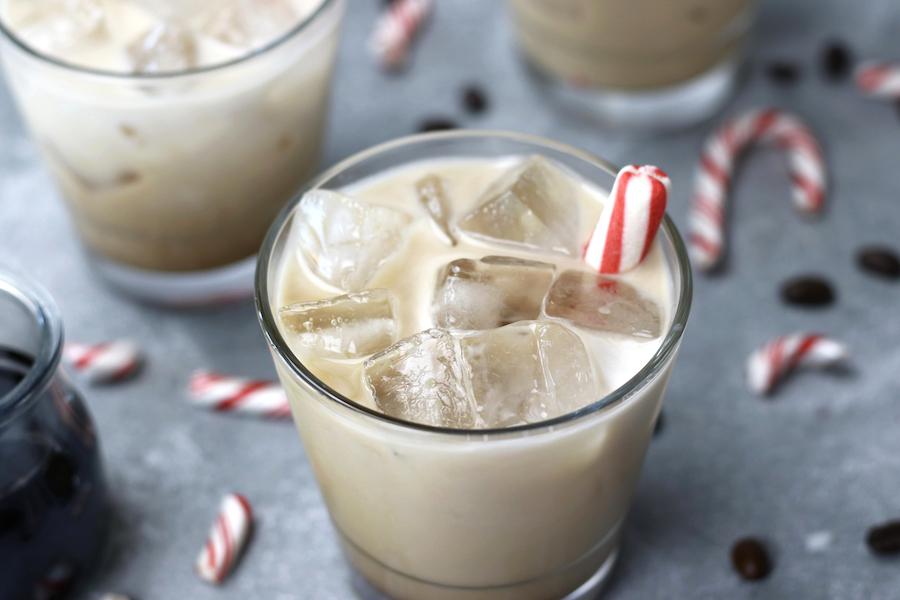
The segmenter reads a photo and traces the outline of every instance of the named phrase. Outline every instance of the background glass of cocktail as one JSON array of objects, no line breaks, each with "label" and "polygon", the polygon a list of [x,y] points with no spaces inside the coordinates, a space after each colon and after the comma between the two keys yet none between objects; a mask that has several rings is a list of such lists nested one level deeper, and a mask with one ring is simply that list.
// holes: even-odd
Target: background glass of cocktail
[{"label": "background glass of cocktail", "polygon": [[279,210],[316,171],[327,118],[329,94],[345,0],[324,0],[314,12],[277,39],[235,60],[178,72],[123,73],[99,71],[67,63],[32,49],[0,20],[0,50],[10,87],[23,117],[65,199],[74,223],[100,274],[120,290],[145,301],[168,304],[207,304],[252,295],[255,256],[266,232]]},{"label": "background glass of cocktail", "polygon": [[756,0],[507,0],[519,48],[541,85],[551,97],[582,115],[612,127],[634,130],[672,129],[691,125],[711,116],[729,99],[736,87],[742,51],[755,20]]}]

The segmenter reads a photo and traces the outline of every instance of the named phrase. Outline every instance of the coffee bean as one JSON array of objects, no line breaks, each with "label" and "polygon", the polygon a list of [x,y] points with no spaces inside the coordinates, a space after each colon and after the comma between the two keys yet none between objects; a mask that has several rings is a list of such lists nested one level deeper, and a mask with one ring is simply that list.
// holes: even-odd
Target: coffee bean
[{"label": "coffee bean", "polygon": [[880,247],[867,247],[859,250],[857,257],[857,263],[860,268],[871,273],[889,278],[900,278],[900,261],[896,253],[886,248]]},{"label": "coffee bean", "polygon": [[664,414],[661,410],[657,418],[654,428],[653,435],[654,437],[660,434],[664,427]]},{"label": "coffee bean", "polygon": [[488,101],[486,96],[482,89],[475,85],[471,85],[464,90],[462,99],[464,108],[471,114],[476,114],[484,112],[488,106]]},{"label": "coffee bean", "polygon": [[441,117],[435,117],[426,119],[420,123],[418,130],[420,132],[427,132],[457,129],[457,124],[450,119]]},{"label": "coffee bean", "polygon": [[874,526],[867,531],[866,542],[870,549],[873,553],[883,555],[900,554],[900,520],[888,522],[878,526]]},{"label": "coffee bean", "polygon": [[782,285],[781,294],[784,301],[790,304],[808,306],[825,306],[830,304],[835,300],[831,285],[824,279],[813,276],[804,276],[791,279]]},{"label": "coffee bean", "polygon": [[841,80],[847,77],[851,70],[852,57],[850,51],[846,45],[839,41],[833,41],[826,45],[822,53],[822,68],[825,78],[835,81]]},{"label": "coffee bean", "polygon": [[766,72],[769,78],[777,84],[788,85],[796,83],[801,78],[801,69],[797,64],[788,62],[777,61],[768,64],[766,68]]},{"label": "coffee bean", "polygon": [[736,541],[731,550],[731,556],[733,567],[744,580],[761,580],[768,576],[771,570],[769,558],[764,546],[759,540],[752,538],[746,538]]},{"label": "coffee bean", "polygon": [[59,452],[53,452],[50,457],[47,464],[45,474],[45,480],[49,490],[57,499],[63,502],[67,502],[71,497],[75,490],[75,484],[76,470],[71,460],[65,455]]}]

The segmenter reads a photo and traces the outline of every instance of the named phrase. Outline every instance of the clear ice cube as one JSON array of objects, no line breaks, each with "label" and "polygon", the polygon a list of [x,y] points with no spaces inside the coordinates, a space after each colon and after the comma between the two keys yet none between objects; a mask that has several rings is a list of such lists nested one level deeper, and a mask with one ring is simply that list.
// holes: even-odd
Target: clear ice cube
[{"label": "clear ice cube", "polygon": [[18,33],[27,42],[37,48],[51,54],[57,54],[65,50],[100,39],[108,34],[104,6],[100,0],[30,0],[26,2],[8,2],[7,17]]},{"label": "clear ice cube", "polygon": [[456,245],[457,241],[450,229],[449,221],[452,213],[452,208],[448,198],[445,183],[441,177],[430,173],[415,183],[418,198],[434,222],[452,245]]},{"label": "clear ice cube", "polygon": [[460,339],[462,354],[480,416],[487,427],[506,427],[547,420],[583,407],[599,398],[598,390],[587,351],[579,336],[556,322],[520,322]]},{"label": "clear ice cube", "polygon": [[133,71],[137,73],[158,73],[183,71],[195,67],[197,63],[197,51],[195,39],[192,33],[174,21],[159,19],[153,25],[147,33],[130,44],[127,49],[128,55],[131,62]]},{"label": "clear ice cube", "polygon": [[448,332],[438,329],[430,329],[404,339],[366,361],[364,367],[365,380],[378,407],[389,416],[426,425],[459,428],[473,428],[479,425],[473,399],[467,391],[463,378],[463,368],[455,342]]},{"label": "clear ice cube", "polygon": [[477,203],[477,207],[460,221],[459,228],[476,238],[496,243],[507,244],[532,250],[547,250],[573,256],[577,254],[579,226],[579,210],[577,202],[577,190],[572,179],[542,156],[534,156],[521,165],[504,174],[492,184]]},{"label": "clear ice cube", "polygon": [[656,303],[640,296],[635,288],[624,282],[592,272],[569,270],[562,273],[552,285],[547,295],[543,310],[546,317],[562,320],[575,325],[599,331],[623,334],[639,338],[648,339],[659,337],[661,329],[660,310]]},{"label": "clear ice cube", "polygon": [[305,195],[300,202],[294,219],[299,244],[298,251],[302,260],[327,283],[348,292],[362,290],[375,273],[401,245],[405,231],[414,219],[405,212],[364,202],[333,191],[323,190],[313,190]]},{"label": "clear ice cube", "polygon": [[204,33],[225,44],[242,47],[257,46],[269,43],[285,33],[298,22],[299,16],[289,0],[232,0],[214,11],[203,28]]},{"label": "clear ice cube", "polygon": [[387,290],[373,289],[312,302],[302,302],[283,307],[278,311],[284,328],[298,344],[312,349],[320,356],[332,358],[353,358],[373,354],[386,348],[396,341],[396,327],[391,296]]},{"label": "clear ice cube", "polygon": [[449,263],[440,275],[433,305],[433,313],[437,326],[453,330],[482,330],[495,328],[522,320],[534,320],[539,317],[544,297],[554,278],[555,268],[553,264],[501,256],[488,256],[479,260],[461,259]]}]

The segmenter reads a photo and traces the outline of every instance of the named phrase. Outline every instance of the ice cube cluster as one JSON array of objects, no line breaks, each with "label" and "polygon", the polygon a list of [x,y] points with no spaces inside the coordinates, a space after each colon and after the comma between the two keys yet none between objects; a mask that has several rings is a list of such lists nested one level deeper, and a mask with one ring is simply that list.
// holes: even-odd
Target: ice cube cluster
[{"label": "ice cube cluster", "polygon": [[[156,0],[149,2],[138,0],[118,0],[112,2],[101,0],[7,0],[3,10],[5,19],[26,43],[39,50],[62,59],[73,49],[100,43],[121,44],[133,73],[158,73],[183,71],[199,65],[198,47],[205,42],[219,44],[232,50],[231,55],[240,56],[274,41],[294,27],[303,16],[291,0]],[[312,6],[313,0],[299,4]]]},{"label": "ice cube cluster", "polygon": [[[299,202],[292,228],[297,255],[307,273],[342,294],[324,300],[294,304],[280,309],[282,328],[293,343],[325,358],[363,360],[362,377],[377,407],[391,417],[432,426],[470,429],[499,428],[539,422],[578,410],[601,397],[600,366],[595,366],[584,341],[598,335],[626,338],[639,342],[661,336],[661,308],[618,277],[595,274],[586,263],[583,269],[559,269],[552,263],[500,254],[505,247],[539,253],[541,258],[575,252],[579,242],[577,204],[571,197],[578,182],[543,157],[533,157],[500,176],[455,224],[447,184],[436,174],[416,180],[412,193],[418,198],[419,218],[431,220],[432,234],[445,242],[450,256],[459,241],[471,236],[499,252],[476,258],[465,256],[450,261],[434,274],[410,273],[410,277],[434,276],[437,280],[430,308],[433,327],[397,341],[401,327],[390,290],[368,288],[381,268],[400,256],[417,218],[409,213],[326,190],[309,191]],[[568,257],[567,268],[578,263]]]},{"label": "ice cube cluster", "polygon": [[511,325],[481,332],[457,340],[445,329],[431,329],[404,339],[365,362],[365,379],[377,404],[386,414],[402,419],[435,426],[470,429],[507,427],[546,420],[586,405],[598,398],[598,390],[587,351],[579,337],[563,326],[552,322],[522,321]]}]

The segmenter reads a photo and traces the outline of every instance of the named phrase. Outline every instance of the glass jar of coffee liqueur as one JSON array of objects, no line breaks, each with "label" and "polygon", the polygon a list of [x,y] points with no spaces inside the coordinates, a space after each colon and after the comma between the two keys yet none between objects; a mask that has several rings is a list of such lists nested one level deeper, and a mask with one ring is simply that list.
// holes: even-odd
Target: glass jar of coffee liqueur
[{"label": "glass jar of coffee liqueur", "polygon": [[0,599],[50,599],[63,597],[90,574],[104,547],[109,523],[109,510],[98,441],[93,422],[80,396],[59,366],[63,339],[61,320],[56,304],[42,288],[19,277],[0,271]]}]

